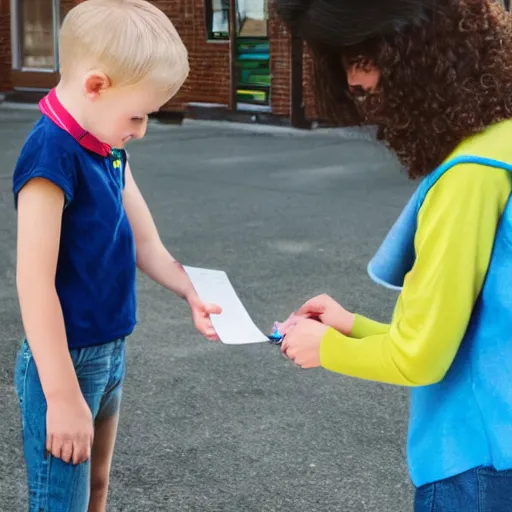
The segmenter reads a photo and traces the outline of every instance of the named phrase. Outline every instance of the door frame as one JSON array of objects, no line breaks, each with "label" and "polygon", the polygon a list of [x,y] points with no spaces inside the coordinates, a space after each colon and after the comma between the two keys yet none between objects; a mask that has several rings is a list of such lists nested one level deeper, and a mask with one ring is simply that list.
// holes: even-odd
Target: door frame
[{"label": "door frame", "polygon": [[35,68],[26,68],[22,66],[22,52],[21,47],[22,21],[20,9],[20,0],[10,0],[11,16],[11,26],[12,82],[14,90],[49,90],[57,84],[59,78],[58,65],[58,36],[60,25],[60,0],[52,0],[53,45],[55,64],[53,69]]}]

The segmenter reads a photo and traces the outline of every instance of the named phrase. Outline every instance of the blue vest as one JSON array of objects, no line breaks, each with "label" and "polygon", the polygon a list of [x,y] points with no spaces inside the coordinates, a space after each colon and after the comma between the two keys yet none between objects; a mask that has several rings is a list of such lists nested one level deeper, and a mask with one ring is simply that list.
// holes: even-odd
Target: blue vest
[{"label": "blue vest", "polygon": [[[501,470],[512,469],[512,195],[508,201],[498,227],[489,268],[481,293],[474,307],[469,325],[454,361],[444,379],[438,384],[412,389],[408,441],[408,463],[413,484],[419,486],[453,476],[482,465]],[[407,272],[412,269],[415,259],[414,241],[418,214],[428,192],[442,175],[456,165],[470,163],[512,171],[512,165],[486,158],[462,155],[446,162],[424,179],[402,212],[367,268],[372,280],[389,288],[400,290]]]}]

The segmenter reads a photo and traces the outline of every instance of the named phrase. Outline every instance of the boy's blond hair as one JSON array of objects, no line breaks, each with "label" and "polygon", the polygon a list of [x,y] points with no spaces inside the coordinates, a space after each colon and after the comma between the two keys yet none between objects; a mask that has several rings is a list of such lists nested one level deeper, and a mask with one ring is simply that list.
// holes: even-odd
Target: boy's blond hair
[{"label": "boy's blond hair", "polygon": [[99,68],[109,76],[113,86],[132,85],[147,81],[174,93],[179,89],[187,77],[189,70],[187,50],[171,21],[161,10],[145,0],[86,0],[74,7],[64,19],[59,35],[60,71],[63,79],[72,73],[76,63],[83,61],[92,61],[91,65]]}]

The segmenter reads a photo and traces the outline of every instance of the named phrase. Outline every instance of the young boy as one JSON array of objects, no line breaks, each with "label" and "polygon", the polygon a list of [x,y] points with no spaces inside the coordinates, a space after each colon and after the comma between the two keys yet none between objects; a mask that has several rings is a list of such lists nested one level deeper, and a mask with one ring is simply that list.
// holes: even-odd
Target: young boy
[{"label": "young boy", "polygon": [[318,105],[335,119],[378,126],[378,135],[399,157],[410,178],[424,178],[369,267],[371,277],[401,292],[390,324],[382,324],[349,312],[328,296],[317,297],[303,305],[289,323],[282,347],[283,353],[304,369],[321,366],[337,373],[412,388],[407,458],[411,477],[416,489],[415,512],[512,512],[512,259],[512,147],[512,34],[509,15],[495,0],[405,0],[367,1],[277,0],[280,16],[306,39],[314,53]]},{"label": "young boy", "polygon": [[135,277],[137,267],[157,282],[188,301],[196,328],[209,339],[217,339],[209,315],[221,313],[220,306],[202,304],[184,270],[163,246],[149,210],[134,180],[124,147],[129,140],[144,137],[149,114],[158,110],[178,91],[188,74],[187,52],[170,20],[160,11],[145,0],[88,0],[73,8],[65,18],[60,33],[60,83],[40,104],[43,115],[29,136],[21,152],[12,181],[18,213],[17,285],[26,339],[18,353],[15,376],[22,416],[24,450],[28,474],[30,511],[72,512],[105,511],[110,469],[117,429],[125,363],[125,338],[132,334],[136,321]]}]

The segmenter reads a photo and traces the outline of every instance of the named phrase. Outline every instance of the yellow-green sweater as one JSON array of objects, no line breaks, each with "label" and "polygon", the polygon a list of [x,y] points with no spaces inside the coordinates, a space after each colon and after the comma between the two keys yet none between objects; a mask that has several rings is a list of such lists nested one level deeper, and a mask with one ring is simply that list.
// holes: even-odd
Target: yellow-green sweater
[{"label": "yellow-green sweater", "polygon": [[[428,194],[419,213],[415,242],[416,260],[413,268],[407,275],[390,324],[381,324],[357,314],[350,337],[330,328],[321,342],[321,363],[324,368],[338,373],[370,380],[405,386],[423,386],[441,381],[454,359],[469,322],[474,305],[483,285],[490,260],[497,227],[512,188],[509,171],[473,164],[463,164],[455,167],[441,177]],[[464,141],[449,158],[464,154],[473,154],[512,163],[512,121],[503,121]]]}]

